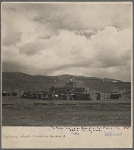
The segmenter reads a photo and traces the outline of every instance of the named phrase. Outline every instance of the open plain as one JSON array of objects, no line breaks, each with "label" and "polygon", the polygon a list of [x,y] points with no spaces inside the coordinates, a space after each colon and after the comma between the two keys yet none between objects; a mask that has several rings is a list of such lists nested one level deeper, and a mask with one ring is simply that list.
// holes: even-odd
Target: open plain
[{"label": "open plain", "polygon": [[11,97],[3,97],[2,108],[2,125],[5,126],[130,126],[131,124],[131,101],[129,100],[115,100],[111,99],[99,101],[76,101],[68,100],[70,101],[64,100],[46,100],[28,99],[13,97],[9,96]]}]

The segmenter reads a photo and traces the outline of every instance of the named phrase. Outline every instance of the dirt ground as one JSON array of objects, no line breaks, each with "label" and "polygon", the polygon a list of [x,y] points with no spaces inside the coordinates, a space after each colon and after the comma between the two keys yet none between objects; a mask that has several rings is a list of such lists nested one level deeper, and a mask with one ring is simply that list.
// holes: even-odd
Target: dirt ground
[{"label": "dirt ground", "polygon": [[53,100],[44,100],[26,99],[15,97],[3,97],[2,100],[2,125],[5,126],[130,126],[131,124],[131,101],[129,100],[114,100],[108,99],[110,100],[96,101],[81,101]]}]

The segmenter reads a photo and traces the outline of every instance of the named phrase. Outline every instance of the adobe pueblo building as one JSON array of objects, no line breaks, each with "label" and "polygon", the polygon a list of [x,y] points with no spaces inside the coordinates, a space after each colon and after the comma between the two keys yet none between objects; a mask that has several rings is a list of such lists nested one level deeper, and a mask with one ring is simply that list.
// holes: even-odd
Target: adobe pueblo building
[{"label": "adobe pueblo building", "polygon": [[131,92],[127,92],[124,90],[120,91],[120,90],[115,89],[112,91],[108,93],[103,93],[99,91],[94,90],[90,90],[89,88],[84,86],[81,81],[75,81],[74,79],[70,79],[68,83],[67,83],[63,86],[51,86],[48,90],[36,91],[23,91],[5,92],[7,91],[2,92],[2,96],[17,96],[23,98],[34,99],[51,100],[87,100],[91,101],[104,100],[119,99],[126,100],[130,100],[131,98]]}]

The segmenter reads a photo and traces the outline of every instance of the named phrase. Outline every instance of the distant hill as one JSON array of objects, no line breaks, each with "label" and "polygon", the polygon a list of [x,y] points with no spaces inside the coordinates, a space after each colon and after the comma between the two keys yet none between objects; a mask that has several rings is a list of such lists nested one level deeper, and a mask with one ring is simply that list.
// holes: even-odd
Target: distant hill
[{"label": "distant hill", "polygon": [[33,75],[28,75],[23,73],[17,72],[3,72],[2,75],[2,90],[8,91],[23,90],[35,90],[33,91],[40,90],[44,90],[48,89],[52,86],[58,86],[62,87],[72,79],[77,82],[79,86],[83,87],[87,87],[91,90],[96,90],[102,92],[110,92],[115,89],[120,90],[125,90],[130,92],[131,90],[131,83],[129,82],[123,82],[119,80],[111,79],[106,78],[104,79],[93,77],[76,76],[70,75],[51,76]]}]

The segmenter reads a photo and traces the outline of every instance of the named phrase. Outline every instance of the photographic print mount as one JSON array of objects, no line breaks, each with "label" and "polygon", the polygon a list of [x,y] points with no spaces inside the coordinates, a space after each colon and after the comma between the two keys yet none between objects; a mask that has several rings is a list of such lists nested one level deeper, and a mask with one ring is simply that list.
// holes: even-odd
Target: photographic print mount
[{"label": "photographic print mount", "polygon": [[[10,131],[6,128],[20,129],[17,127],[23,127],[24,129],[28,127],[38,130],[40,126],[46,128],[50,128],[60,132],[60,128],[71,131],[88,130],[95,130],[100,131],[108,129],[108,130],[121,128],[122,133],[110,132],[112,136],[122,136],[126,134],[126,128],[130,136],[131,127],[132,95],[131,75],[132,65],[132,3],[118,2],[105,3],[93,2],[78,3],[63,2],[25,3],[6,2],[2,4],[2,123],[4,132]],[[36,131],[36,135],[41,132]],[[69,128],[75,126],[75,129]],[[120,15],[124,12],[124,16]],[[65,134],[60,136],[63,138]],[[43,136],[49,136],[51,134]]]}]

